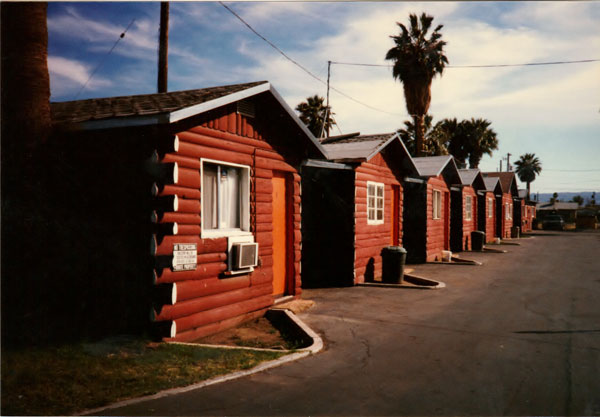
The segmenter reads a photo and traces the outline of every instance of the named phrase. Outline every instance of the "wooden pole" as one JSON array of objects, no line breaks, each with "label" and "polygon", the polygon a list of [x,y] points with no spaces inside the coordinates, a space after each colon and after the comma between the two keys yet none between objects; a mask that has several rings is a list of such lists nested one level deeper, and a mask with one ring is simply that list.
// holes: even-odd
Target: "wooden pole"
[{"label": "wooden pole", "polygon": [[169,2],[161,2],[160,13],[160,25],[158,61],[158,93],[162,93],[167,92],[168,76],[168,53],[169,9]]}]

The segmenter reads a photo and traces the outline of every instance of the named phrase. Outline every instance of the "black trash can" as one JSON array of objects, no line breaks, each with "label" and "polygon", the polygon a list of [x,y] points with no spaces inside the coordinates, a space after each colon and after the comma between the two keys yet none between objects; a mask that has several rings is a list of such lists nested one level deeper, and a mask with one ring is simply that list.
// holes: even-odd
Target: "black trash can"
[{"label": "black trash can", "polygon": [[513,226],[511,229],[511,238],[520,238],[520,227],[518,226]]},{"label": "black trash can", "polygon": [[382,281],[385,283],[401,283],[403,279],[407,251],[403,247],[397,246],[389,246],[382,249]]},{"label": "black trash can", "polygon": [[485,232],[481,231],[472,231],[471,234],[471,243],[472,243],[471,247],[472,251],[483,251],[484,246],[486,238],[485,237]]}]

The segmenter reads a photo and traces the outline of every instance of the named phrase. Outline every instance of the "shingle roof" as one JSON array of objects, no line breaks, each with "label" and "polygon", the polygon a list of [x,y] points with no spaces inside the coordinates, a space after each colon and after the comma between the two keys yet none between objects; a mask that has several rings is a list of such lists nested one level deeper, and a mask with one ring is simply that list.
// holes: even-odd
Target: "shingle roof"
[{"label": "shingle roof", "polygon": [[377,153],[378,149],[392,139],[395,133],[386,133],[387,134],[360,135],[348,137],[347,135],[340,136],[339,139],[336,137],[328,138],[321,143],[326,150],[330,160],[367,159]]},{"label": "shingle roof", "polygon": [[495,177],[488,177],[484,176],[484,181],[486,188],[487,191],[491,192],[495,192],[496,188],[499,183],[499,178]]},{"label": "shingle roof", "polygon": [[576,210],[579,208],[579,204],[575,202],[556,202],[554,203],[546,202],[544,203],[539,203],[536,205],[536,209],[539,210]]},{"label": "shingle roof", "polygon": [[483,178],[479,169],[459,169],[458,171],[460,176],[462,185],[469,186],[473,187],[476,190],[485,190],[486,188]]},{"label": "shingle roof", "polygon": [[413,158],[413,160],[420,176],[435,176],[440,175],[447,164],[454,160],[451,155],[445,155],[443,156],[419,157]]},{"label": "shingle roof", "polygon": [[514,172],[490,172],[482,174],[485,176],[490,177],[495,177],[499,178],[502,189],[504,193],[511,193],[517,195],[518,191],[517,190],[516,177]]},{"label": "shingle roof", "polygon": [[75,101],[51,103],[52,119],[54,123],[65,124],[110,119],[157,115],[169,113],[211,101],[264,84],[268,84],[267,80],[249,83],[214,87],[201,89],[129,96],[99,98]]}]

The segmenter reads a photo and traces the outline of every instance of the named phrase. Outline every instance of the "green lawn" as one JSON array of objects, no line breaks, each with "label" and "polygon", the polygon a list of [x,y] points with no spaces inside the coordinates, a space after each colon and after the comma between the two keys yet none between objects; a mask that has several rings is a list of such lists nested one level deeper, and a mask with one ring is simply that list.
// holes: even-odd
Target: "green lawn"
[{"label": "green lawn", "polygon": [[234,371],[252,368],[261,362],[278,358],[285,353],[210,348],[182,345],[150,343],[144,340],[122,339],[106,343],[67,345],[50,348],[34,348],[23,350],[3,350],[1,367],[1,415],[63,415],[103,406],[123,399],[152,394],[165,389],[184,386]]}]

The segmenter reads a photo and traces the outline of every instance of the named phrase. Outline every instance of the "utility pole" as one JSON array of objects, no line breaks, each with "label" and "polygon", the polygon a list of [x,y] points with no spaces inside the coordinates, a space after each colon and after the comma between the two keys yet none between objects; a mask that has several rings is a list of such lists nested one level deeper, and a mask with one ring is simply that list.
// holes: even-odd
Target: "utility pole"
[{"label": "utility pole", "polygon": [[[326,136],[329,137],[329,130],[324,128],[327,122],[330,110],[329,106],[330,106],[329,100],[330,86],[330,74],[331,62],[329,59],[328,64],[328,70],[327,83],[326,108],[325,117],[323,123],[323,130],[326,130]],[[321,134],[322,138],[323,134]]]},{"label": "utility pole", "polygon": [[502,157],[499,162],[499,172],[502,172]]},{"label": "utility pole", "polygon": [[513,171],[512,170],[512,168],[510,164],[510,156],[512,155],[511,153],[507,153],[507,172]]},{"label": "utility pole", "polygon": [[158,60],[158,93],[167,92],[168,76],[168,48],[169,14],[169,2],[161,2],[160,13],[160,26]]}]

